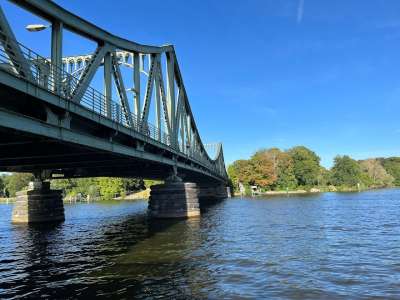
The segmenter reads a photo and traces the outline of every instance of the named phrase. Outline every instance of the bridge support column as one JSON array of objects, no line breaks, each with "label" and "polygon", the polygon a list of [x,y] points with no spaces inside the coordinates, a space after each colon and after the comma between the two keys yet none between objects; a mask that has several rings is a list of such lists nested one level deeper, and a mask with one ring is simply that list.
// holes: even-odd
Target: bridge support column
[{"label": "bridge support column", "polygon": [[200,200],[205,200],[206,202],[211,201],[226,199],[226,198],[230,197],[230,189],[224,185],[218,185],[216,186],[201,186],[199,189],[199,196]]},{"label": "bridge support column", "polygon": [[198,186],[194,183],[187,183],[175,181],[176,182],[166,182],[165,184],[155,185],[151,187],[151,190],[149,204],[149,215],[156,218],[187,218],[200,216],[198,192]]},{"label": "bridge support column", "polygon": [[62,194],[62,190],[50,190],[50,182],[36,181],[29,183],[29,190],[17,192],[17,198],[12,215],[12,223],[32,223],[55,222],[65,221]]}]

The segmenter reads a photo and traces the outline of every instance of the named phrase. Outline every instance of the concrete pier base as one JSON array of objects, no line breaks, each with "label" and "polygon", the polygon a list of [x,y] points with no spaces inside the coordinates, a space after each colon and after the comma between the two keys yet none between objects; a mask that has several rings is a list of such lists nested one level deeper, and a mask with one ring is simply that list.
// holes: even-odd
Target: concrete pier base
[{"label": "concrete pier base", "polygon": [[198,188],[195,183],[169,182],[164,184],[151,186],[151,190],[148,209],[149,208],[149,215],[155,218],[185,218],[196,217],[200,215],[198,192]]},{"label": "concrete pier base", "polygon": [[65,220],[62,194],[62,190],[51,190],[49,182],[36,181],[29,183],[29,190],[17,192],[17,197],[12,216],[12,223],[32,223],[55,222],[60,222]]}]

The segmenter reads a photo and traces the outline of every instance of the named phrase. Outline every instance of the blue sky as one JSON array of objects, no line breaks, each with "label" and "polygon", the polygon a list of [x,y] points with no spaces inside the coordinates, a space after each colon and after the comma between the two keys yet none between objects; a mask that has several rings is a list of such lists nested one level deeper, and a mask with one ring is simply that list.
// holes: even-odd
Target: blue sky
[{"label": "blue sky", "polygon": [[[172,42],[175,46],[193,111],[204,142],[223,141],[226,162],[248,157],[259,148],[278,147],[286,149],[296,145],[305,145],[319,154],[325,167],[330,167],[336,154],[347,154],[357,159],[370,157],[400,155],[400,0],[339,0],[331,1],[309,0],[252,0],[246,1],[178,0],[130,1],[126,0],[104,1],[86,1],[58,1],[58,4],[113,33],[137,42],[158,45]],[[25,25],[40,21],[3,0],[2,4],[19,40],[46,56],[49,52],[49,32],[29,33],[24,30]],[[64,50],[67,55],[89,53],[94,46],[70,34]]]}]

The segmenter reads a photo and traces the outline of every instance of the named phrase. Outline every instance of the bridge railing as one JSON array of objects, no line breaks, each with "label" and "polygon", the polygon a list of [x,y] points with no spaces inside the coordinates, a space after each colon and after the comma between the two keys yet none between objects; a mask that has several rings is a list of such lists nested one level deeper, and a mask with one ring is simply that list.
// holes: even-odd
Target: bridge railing
[{"label": "bridge railing", "polygon": [[[15,76],[20,77],[52,93],[62,97],[70,101],[72,93],[79,83],[79,78],[59,68],[54,67],[47,58],[43,57],[15,40],[11,43],[18,45],[25,59],[25,62],[19,62],[11,51],[6,51],[5,47],[11,42],[8,37],[0,31],[0,69],[8,72]],[[139,132],[170,147],[170,140],[167,134],[163,131],[159,132],[154,125],[148,122],[139,126],[139,117],[132,113],[129,114],[125,113],[122,106],[113,100],[111,102],[111,110],[109,115],[107,115],[106,98],[102,93],[88,85],[85,92],[81,97],[80,104],[86,108],[96,113],[109,118],[115,122]],[[28,63],[30,74],[23,74],[24,63]]]},{"label": "bridge railing", "polygon": [[[0,30],[0,69],[4,70],[13,75],[24,79],[44,89],[69,101],[72,99],[72,94],[79,82],[79,78],[60,68],[56,68],[48,59],[42,56],[15,40],[11,40],[7,35]],[[111,102],[111,110],[107,113],[106,98],[102,93],[88,85],[80,100],[79,104],[91,111],[110,119],[115,122],[125,127],[129,128],[165,145],[172,147],[170,136],[163,131],[161,131],[152,124],[147,121],[144,125],[139,116],[132,113],[125,112],[122,106],[113,100]],[[178,146],[179,151],[190,158],[199,162],[217,174],[223,175],[223,172],[217,162],[212,163],[203,155],[186,146]],[[10,47],[8,47],[11,43],[15,46],[17,45],[24,57],[24,61],[20,61]]]}]

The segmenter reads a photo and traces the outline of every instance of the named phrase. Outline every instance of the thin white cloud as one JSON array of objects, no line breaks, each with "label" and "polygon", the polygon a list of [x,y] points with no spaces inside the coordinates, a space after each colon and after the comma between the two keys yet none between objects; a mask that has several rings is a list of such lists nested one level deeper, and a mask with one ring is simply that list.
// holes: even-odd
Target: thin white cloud
[{"label": "thin white cloud", "polygon": [[299,0],[297,12],[297,23],[300,24],[302,22],[304,13],[304,0]]}]

